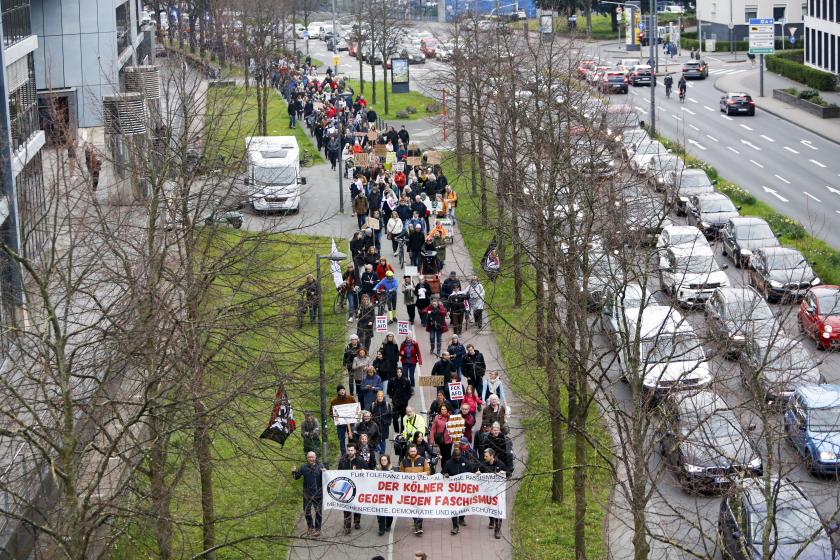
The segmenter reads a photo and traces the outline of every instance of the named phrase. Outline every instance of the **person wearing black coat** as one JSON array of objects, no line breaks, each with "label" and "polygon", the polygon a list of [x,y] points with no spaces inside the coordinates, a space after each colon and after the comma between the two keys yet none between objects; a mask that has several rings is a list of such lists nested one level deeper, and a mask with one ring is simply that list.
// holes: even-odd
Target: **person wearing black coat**
[{"label": "person wearing black coat", "polygon": [[[488,448],[483,451],[482,456],[482,460],[479,466],[480,473],[492,473],[504,476],[508,476],[508,467],[503,461],[498,458],[493,450]],[[494,536],[497,540],[501,538],[501,530],[502,522],[501,518],[496,518],[490,517],[490,522],[488,528],[494,529]]]},{"label": "person wearing black coat", "polygon": [[427,282],[423,276],[418,277],[418,282],[414,287],[416,299],[416,308],[419,314],[422,327],[426,325],[426,317],[425,310],[430,306],[432,293],[431,285]]},{"label": "person wearing black coat", "polygon": [[[457,476],[461,474],[475,472],[477,465],[473,464],[466,455],[462,455],[460,447],[456,445],[453,449],[450,459],[445,462],[443,466],[442,471],[445,477]],[[459,533],[461,526],[467,526],[465,516],[456,516],[451,518],[452,525],[451,534],[454,535]]]},{"label": "person wearing black coat", "polygon": [[403,125],[398,133],[398,137],[403,143],[406,147],[407,148],[409,144],[410,136],[404,125]]},{"label": "person wearing black coat", "polygon": [[467,351],[462,368],[463,375],[475,389],[476,394],[480,395],[483,389],[483,379],[486,372],[486,364],[482,353],[476,349],[471,343],[466,346]]},{"label": "person wearing black coat", "polygon": [[433,447],[426,438],[424,433],[416,432],[411,440],[417,447],[418,455],[426,458],[430,467],[430,473],[434,474],[436,470],[436,464],[439,458],[437,454],[435,454]]},{"label": "person wearing black coat", "polygon": [[[340,459],[338,463],[338,470],[365,470],[363,463],[357,453],[357,446],[354,442],[347,443],[347,452]],[[348,536],[351,532],[351,519],[356,530],[360,530],[360,526],[361,514],[358,513],[344,512],[344,534]]]},{"label": "person wearing black coat", "polygon": [[[306,454],[306,462],[297,469],[293,468],[292,473],[295,480],[303,477],[303,490],[304,512],[307,528],[306,536],[320,536],[322,516],[322,472],[326,470],[323,464],[317,461],[316,452],[311,451]],[[314,519],[312,514],[314,508]]]},{"label": "person wearing black coat", "polygon": [[361,298],[361,303],[359,309],[359,315],[357,323],[357,334],[361,346],[368,350],[369,348],[371,339],[373,335],[375,316],[375,308],[370,302],[370,297],[364,294]]},{"label": "person wearing black coat", "polygon": [[411,265],[416,267],[420,267],[421,255],[425,242],[425,238],[423,234],[422,227],[420,224],[416,224],[414,229],[410,230],[408,233],[407,242]]},{"label": "person wearing black coat", "polygon": [[[352,374],[353,360],[358,354],[359,349],[364,347],[360,343],[360,339],[359,335],[351,335],[348,345],[345,347],[343,357],[343,364],[351,380],[353,379]],[[355,383],[350,382],[350,394],[353,396]]]},{"label": "person wearing black coat", "polygon": [[393,333],[387,333],[385,339],[380,349],[383,355],[384,361],[383,373],[380,373],[383,383],[383,389],[387,394],[389,382],[395,377],[397,368],[399,361],[399,345],[395,342]]},{"label": "person wearing black coat", "polygon": [[369,405],[368,409],[372,415],[373,421],[377,424],[379,431],[380,439],[376,447],[379,454],[384,454],[389,433],[393,414],[391,405],[384,399],[384,393],[381,394],[382,398],[380,401],[380,395],[378,392],[376,399]]},{"label": "person wearing black coat", "polygon": [[403,374],[402,368],[398,368],[395,376],[389,383],[387,389],[387,393],[392,405],[392,419],[395,433],[402,433],[403,430],[402,419],[406,414],[406,409],[413,394],[413,390],[409,378]]},{"label": "person wearing black coat", "polygon": [[496,458],[501,462],[512,472],[511,441],[501,430],[498,423],[494,423],[490,430],[481,440],[476,446],[480,454],[483,455],[484,451],[488,449],[492,450]]}]

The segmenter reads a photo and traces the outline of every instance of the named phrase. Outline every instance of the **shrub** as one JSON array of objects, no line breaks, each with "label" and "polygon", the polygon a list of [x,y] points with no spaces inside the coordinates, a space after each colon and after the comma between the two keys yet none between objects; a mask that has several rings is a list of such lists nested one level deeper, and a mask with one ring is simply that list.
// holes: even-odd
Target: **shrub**
[{"label": "shrub", "polygon": [[440,112],[441,110],[441,105],[438,103],[433,103],[426,105],[426,112],[435,114]]},{"label": "shrub", "polygon": [[418,112],[417,111],[416,107],[412,106],[406,106],[405,109],[406,112],[410,114],[414,114]]},{"label": "shrub", "polygon": [[807,89],[809,90],[804,90],[799,93],[798,96],[801,99],[809,99],[817,97],[819,97],[819,92],[815,90],[811,89]]},{"label": "shrub", "polygon": [[397,119],[408,119],[410,114],[406,111],[397,111],[395,115]]},{"label": "shrub", "polygon": [[809,67],[797,60],[791,60],[788,56],[771,55],[766,57],[767,66],[768,70],[772,71],[795,81],[805,84],[814,89],[822,91],[832,91],[836,89],[837,85],[837,79],[836,75],[825,72]]}]

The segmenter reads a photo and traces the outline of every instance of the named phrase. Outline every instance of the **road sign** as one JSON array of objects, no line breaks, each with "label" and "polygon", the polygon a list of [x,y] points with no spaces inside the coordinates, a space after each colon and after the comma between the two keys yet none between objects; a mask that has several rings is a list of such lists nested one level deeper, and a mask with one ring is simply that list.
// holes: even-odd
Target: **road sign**
[{"label": "road sign", "polygon": [[335,68],[336,67],[338,66],[340,62],[340,58],[338,55],[334,55],[332,58],[332,64]]},{"label": "road sign", "polygon": [[775,50],[775,27],[773,18],[751,18],[749,24],[749,52],[752,54],[774,54]]},{"label": "road sign", "polygon": [[623,11],[622,7],[620,6],[618,6],[615,11],[616,11],[617,14],[621,14]]},{"label": "road sign", "polygon": [[309,39],[309,33],[308,31],[304,31],[303,36],[304,39],[307,40]]},{"label": "road sign", "polygon": [[733,22],[729,22],[728,27],[729,31],[730,30],[734,29],[734,24]]},{"label": "road sign", "polygon": [[790,43],[793,44],[795,44],[796,41],[795,36],[791,35],[790,39]]},{"label": "road sign", "polygon": [[796,34],[797,30],[798,29],[794,26],[789,26],[787,29],[790,35],[793,36]]}]

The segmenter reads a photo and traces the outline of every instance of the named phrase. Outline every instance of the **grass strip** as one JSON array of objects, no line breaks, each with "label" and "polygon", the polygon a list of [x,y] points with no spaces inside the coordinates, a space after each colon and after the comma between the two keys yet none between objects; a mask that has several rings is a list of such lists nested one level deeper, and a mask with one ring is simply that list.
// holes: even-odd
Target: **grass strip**
[{"label": "grass strip", "polygon": [[[439,104],[436,100],[416,91],[411,91],[407,93],[389,93],[388,99],[389,103],[388,112],[384,112],[384,93],[387,84],[378,77],[376,85],[376,103],[372,103],[373,95],[373,88],[370,80],[365,80],[365,88],[363,93],[358,79],[348,79],[348,83],[355,95],[363,94],[368,103],[368,108],[373,108],[381,119],[419,120],[436,114],[439,110]],[[426,109],[430,106],[434,106],[438,109],[431,113]],[[409,107],[414,109],[413,113],[409,111]]]}]

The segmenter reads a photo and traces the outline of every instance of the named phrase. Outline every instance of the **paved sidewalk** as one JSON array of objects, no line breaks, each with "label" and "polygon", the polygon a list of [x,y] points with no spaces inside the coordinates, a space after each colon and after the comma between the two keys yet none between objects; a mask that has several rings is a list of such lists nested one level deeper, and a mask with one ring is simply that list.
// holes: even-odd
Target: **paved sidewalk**
[{"label": "paved sidewalk", "polygon": [[[809,89],[809,87],[764,69],[764,97],[759,97],[759,69],[755,67],[744,73],[724,75],[716,79],[714,83],[715,88],[722,92],[731,91],[742,91],[747,93],[755,99],[758,108],[811,131],[829,140],[840,143],[840,119],[822,119],[803,110],[773,98],[773,89],[796,88],[800,90]],[[840,92],[819,92],[826,101],[840,105]]]},{"label": "paved sidewalk", "polygon": [[[512,558],[510,535],[510,518],[518,486],[512,481],[507,496],[508,515],[503,524],[503,539],[494,539],[486,517],[467,516],[467,524],[457,536],[450,535],[450,519],[429,519],[424,522],[424,534],[420,538],[412,533],[412,521],[408,518],[395,518],[392,532],[381,537],[377,536],[377,522],[375,516],[362,516],[361,529],[345,537],[343,533],[343,512],[325,511],[321,539],[297,539],[290,543],[289,560],[368,560],[379,553],[389,560],[413,560],[415,550],[425,551],[431,560],[454,558],[461,560],[488,560]],[[484,354],[488,370],[504,368],[495,337],[490,330],[485,316],[485,328],[478,332],[472,324],[460,337],[464,345],[471,343]],[[506,382],[506,390],[513,413],[509,423],[517,461],[515,476],[521,476],[525,468],[526,453],[524,435],[518,414],[522,406],[510,395],[510,384]],[[462,238],[456,228],[454,244],[448,249],[445,273],[456,270],[463,283],[472,273],[472,266]],[[428,352],[428,337],[417,319],[412,326],[422,350],[423,366],[419,367],[416,375],[422,371],[427,374],[437,359]],[[417,386],[411,404],[419,414],[426,412],[434,397],[435,388],[421,388]],[[341,222],[342,226],[328,225],[329,231],[344,230],[355,225],[355,219],[349,216],[337,216],[329,222]],[[382,253],[394,267],[399,268],[391,252],[390,243],[383,239]],[[371,352],[375,352],[385,335],[375,334],[371,344]],[[298,535],[305,534],[306,526],[301,516],[294,533]],[[397,309],[399,319],[406,319],[405,308],[400,297]],[[351,322],[347,335],[355,333],[356,325]],[[451,330],[444,335],[444,343],[448,346]],[[389,440],[387,451],[394,459],[392,446]],[[335,438],[335,429],[331,426],[330,437]],[[398,278],[402,278],[401,271],[396,271]],[[396,333],[396,323],[391,330]],[[398,344],[403,337],[397,337]]]}]

